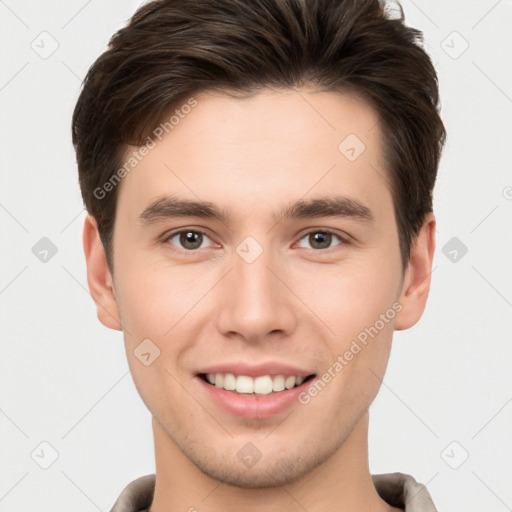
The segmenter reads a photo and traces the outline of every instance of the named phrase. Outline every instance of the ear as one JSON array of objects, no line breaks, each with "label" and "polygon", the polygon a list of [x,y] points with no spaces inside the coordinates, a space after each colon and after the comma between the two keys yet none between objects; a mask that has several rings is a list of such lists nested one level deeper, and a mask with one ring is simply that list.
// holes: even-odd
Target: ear
[{"label": "ear", "polygon": [[416,324],[421,317],[424,311],[430,289],[433,256],[435,249],[435,231],[436,221],[433,213],[431,212],[426,215],[425,220],[413,244],[407,269],[405,274],[399,299],[402,309],[396,316],[395,325],[395,330],[402,330],[407,329]]},{"label": "ear", "polygon": [[83,234],[83,244],[87,268],[87,279],[90,292],[93,299],[96,305],[98,319],[104,326],[117,330],[122,330],[121,323],[116,300],[112,276],[108,267],[104,248],[101,242],[96,220],[88,213],[85,220]]}]

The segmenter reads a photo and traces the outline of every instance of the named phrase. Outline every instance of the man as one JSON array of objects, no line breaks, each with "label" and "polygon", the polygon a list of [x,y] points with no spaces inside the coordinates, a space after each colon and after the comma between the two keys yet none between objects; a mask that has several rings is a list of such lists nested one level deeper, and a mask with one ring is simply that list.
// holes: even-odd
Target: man
[{"label": "man", "polygon": [[354,510],[426,512],[436,510],[427,489],[405,473],[370,475],[368,460],[368,409],[376,395],[385,372],[394,330],[408,329],[420,319],[428,297],[435,238],[432,192],[446,132],[438,112],[437,76],[429,58],[420,45],[421,33],[404,25],[403,19],[388,19],[378,0],[159,0],[143,5],[89,70],[73,116],[73,136],[83,197],[88,213],[83,231],[89,287],[103,325],[123,331],[128,361],[137,389],[153,417],[156,472],[129,483],[111,511],[283,511]]}]

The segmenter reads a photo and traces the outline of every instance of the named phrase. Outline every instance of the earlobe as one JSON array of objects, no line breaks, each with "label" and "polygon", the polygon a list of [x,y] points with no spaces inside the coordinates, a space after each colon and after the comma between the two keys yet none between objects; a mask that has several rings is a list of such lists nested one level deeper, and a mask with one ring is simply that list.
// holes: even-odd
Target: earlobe
[{"label": "earlobe", "polygon": [[90,292],[93,299],[96,305],[98,319],[105,326],[115,330],[122,330],[121,322],[116,300],[112,276],[108,267],[104,248],[100,239],[97,223],[94,217],[88,213],[84,222],[83,237],[83,244],[87,267],[87,279]]},{"label": "earlobe", "polygon": [[404,279],[399,299],[402,309],[396,316],[395,325],[395,330],[402,330],[407,329],[416,324],[423,314],[429,294],[430,288],[432,268],[432,264],[435,248],[435,231],[436,221],[432,211],[426,215],[425,220],[420,231],[411,248],[411,252],[408,266]]}]

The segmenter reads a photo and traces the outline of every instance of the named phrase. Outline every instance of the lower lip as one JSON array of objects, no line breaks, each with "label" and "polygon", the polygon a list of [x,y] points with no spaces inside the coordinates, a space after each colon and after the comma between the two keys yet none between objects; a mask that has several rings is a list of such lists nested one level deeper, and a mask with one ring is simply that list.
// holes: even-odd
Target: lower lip
[{"label": "lower lip", "polygon": [[234,391],[229,391],[217,387],[208,383],[199,376],[196,376],[203,388],[213,401],[232,414],[251,419],[262,419],[271,417],[284,411],[294,403],[298,401],[298,395],[308,387],[312,379],[307,380],[299,386],[290,389],[261,396],[250,394],[240,394]]}]

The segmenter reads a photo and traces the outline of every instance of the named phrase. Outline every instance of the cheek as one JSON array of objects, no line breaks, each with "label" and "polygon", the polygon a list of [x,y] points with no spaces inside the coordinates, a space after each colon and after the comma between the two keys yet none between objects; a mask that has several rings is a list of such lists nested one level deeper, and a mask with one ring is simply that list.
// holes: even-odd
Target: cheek
[{"label": "cheek", "polygon": [[194,305],[198,303],[204,293],[201,286],[195,286],[184,266],[164,270],[162,265],[158,272],[155,267],[143,265],[139,267],[131,264],[129,272],[118,272],[119,280],[123,285],[118,292],[118,305],[123,326],[126,354],[135,385],[142,399],[150,411],[159,418],[179,416],[180,410],[191,405],[187,403],[190,399],[181,386],[186,384],[187,371],[182,364],[184,353],[193,349],[194,325],[190,322],[194,312]]},{"label": "cheek", "polygon": [[151,265],[144,261],[136,262],[119,271],[119,280],[122,284],[118,296],[118,304],[124,329],[131,333],[135,333],[138,337],[143,336],[163,340],[173,337],[173,331],[179,330],[183,323],[190,322],[194,310],[210,287],[208,275],[192,265],[171,265],[165,262]]},{"label": "cheek", "polygon": [[[204,308],[207,301],[202,300],[215,282],[216,273],[199,272],[193,265],[171,265],[161,261],[157,264],[149,264],[141,261],[139,266],[133,262],[124,269],[119,268],[118,276],[122,286],[118,291],[118,304],[123,326],[126,352],[137,389],[150,410],[155,411],[163,404],[178,404],[183,390],[177,382],[185,384],[195,363],[193,355],[197,348],[194,340],[200,339],[207,317]],[[158,355],[148,367],[144,366],[144,360],[154,357],[153,354]],[[191,397],[183,396],[184,400]],[[142,355],[149,352],[149,356]]]},{"label": "cheek", "polygon": [[362,329],[371,325],[390,308],[396,299],[396,292],[399,281],[399,275],[391,262],[386,264],[385,259],[375,258],[368,254],[352,260],[333,265],[304,268],[290,276],[291,287],[304,304],[310,308],[324,324],[330,328],[330,334],[335,336],[337,340],[346,340],[355,335]]},{"label": "cheek", "polygon": [[307,279],[300,288],[298,280],[295,289],[300,290],[304,301],[322,322],[315,320],[325,334],[322,345],[325,376],[327,392],[321,392],[325,407],[335,407],[341,415],[346,413],[345,407],[361,410],[371,402],[378,391],[387,363],[390,351],[396,313],[400,306],[396,301],[396,285],[399,276],[394,268],[390,268],[390,263],[362,257],[356,261],[329,268],[324,272],[316,271],[314,279]]},{"label": "cheek", "polygon": [[332,339],[327,349],[330,355],[326,357],[323,371],[317,376],[318,382],[314,389],[309,388],[307,396],[303,397],[304,403],[314,398],[318,410],[332,411],[331,419],[338,424],[349,428],[348,422],[359,417],[362,412],[367,409],[378,393],[385,371],[390,353],[395,310],[389,309],[384,321],[377,309],[370,311],[366,309],[358,316],[338,315],[338,335]]}]

